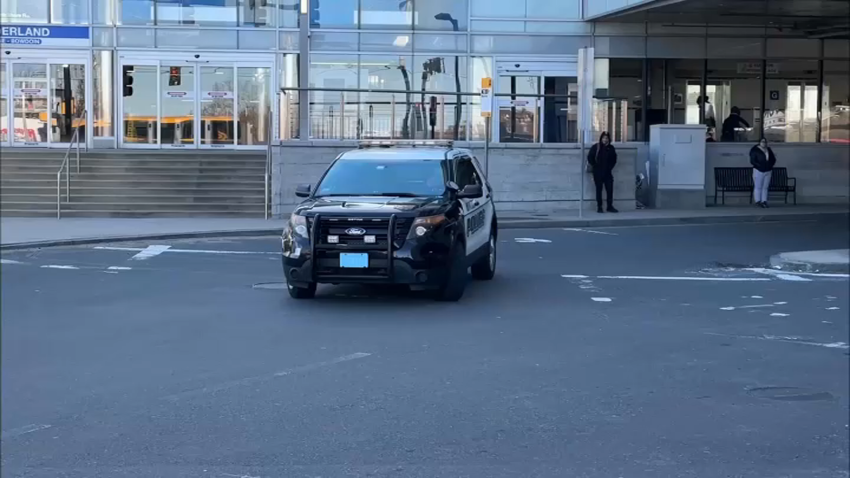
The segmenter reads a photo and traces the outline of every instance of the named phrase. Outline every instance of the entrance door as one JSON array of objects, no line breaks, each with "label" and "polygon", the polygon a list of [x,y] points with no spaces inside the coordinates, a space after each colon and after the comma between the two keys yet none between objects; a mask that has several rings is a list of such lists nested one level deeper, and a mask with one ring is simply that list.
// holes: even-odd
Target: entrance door
[{"label": "entrance door", "polygon": [[241,62],[216,62],[157,60],[138,61],[130,60],[122,63],[124,94],[122,105],[123,132],[122,143],[123,147],[202,149],[227,148],[256,149],[268,144],[268,128],[270,120],[272,77],[273,67],[269,65],[245,64]]},{"label": "entrance door", "polygon": [[22,147],[67,147],[73,136],[76,127],[80,125],[80,140],[84,145],[86,141],[86,79],[87,63],[83,61],[54,61],[37,58],[13,58],[3,62],[0,72],[3,78],[0,99],[0,118],[2,143],[7,146]]}]

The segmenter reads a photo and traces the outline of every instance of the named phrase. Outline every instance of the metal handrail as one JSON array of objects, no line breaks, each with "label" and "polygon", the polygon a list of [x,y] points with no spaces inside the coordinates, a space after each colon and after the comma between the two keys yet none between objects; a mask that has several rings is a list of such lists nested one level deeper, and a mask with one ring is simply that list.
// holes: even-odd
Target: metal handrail
[{"label": "metal handrail", "polygon": [[65,172],[65,203],[70,202],[70,154],[74,146],[76,146],[76,173],[80,174],[80,128],[83,124],[83,120],[86,116],[86,110],[83,110],[82,114],[77,117],[77,124],[72,135],[70,143],[66,151],[62,162],[56,176],[57,182],[57,219],[61,218],[61,181],[63,169]]},{"label": "metal handrail", "polygon": [[267,145],[266,156],[266,160],[264,182],[264,216],[267,221],[269,218],[270,192],[270,185],[273,150],[273,134],[274,130],[273,111],[270,107],[268,110],[268,124],[266,134]]}]

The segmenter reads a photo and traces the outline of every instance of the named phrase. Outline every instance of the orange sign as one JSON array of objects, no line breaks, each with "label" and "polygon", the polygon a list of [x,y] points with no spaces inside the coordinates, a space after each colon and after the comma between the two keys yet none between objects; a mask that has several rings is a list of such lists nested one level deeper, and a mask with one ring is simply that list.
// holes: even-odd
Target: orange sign
[{"label": "orange sign", "polygon": [[486,78],[482,78],[481,87],[483,89],[488,89],[492,88],[492,78],[488,77],[484,77]]}]

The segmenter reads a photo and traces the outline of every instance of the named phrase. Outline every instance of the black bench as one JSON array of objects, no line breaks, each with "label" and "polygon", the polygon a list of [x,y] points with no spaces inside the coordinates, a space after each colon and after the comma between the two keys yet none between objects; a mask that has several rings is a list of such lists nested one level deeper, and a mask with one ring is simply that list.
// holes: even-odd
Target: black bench
[{"label": "black bench", "polygon": [[[752,204],[754,185],[752,167],[718,167],[714,168],[715,176],[715,192],[714,203],[717,204],[718,191],[721,193],[722,204],[725,204],[725,192],[744,192],[749,194],[749,200]],[[793,200],[795,205],[797,204],[796,191],[796,178],[788,177],[787,168],[784,167],[774,168],[768,190],[768,193],[783,193],[785,204],[788,204],[788,194],[793,192]]]}]

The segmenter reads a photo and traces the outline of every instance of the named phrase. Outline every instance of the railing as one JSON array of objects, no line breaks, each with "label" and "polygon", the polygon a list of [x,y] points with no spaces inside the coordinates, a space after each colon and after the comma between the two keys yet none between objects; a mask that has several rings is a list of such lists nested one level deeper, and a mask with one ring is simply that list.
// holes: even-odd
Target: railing
[{"label": "railing", "polygon": [[264,182],[264,216],[267,221],[269,218],[270,194],[271,171],[273,154],[273,135],[274,129],[273,112],[271,108],[269,108],[267,117],[269,118],[266,134],[267,141],[266,160]]},{"label": "railing", "polygon": [[86,115],[85,109],[77,119],[77,125],[74,129],[69,145],[66,151],[62,162],[56,176],[57,182],[56,191],[57,219],[61,218],[61,193],[62,173],[65,172],[65,203],[70,202],[70,155],[72,148],[76,147],[76,173],[80,174],[80,128],[84,123]]}]

